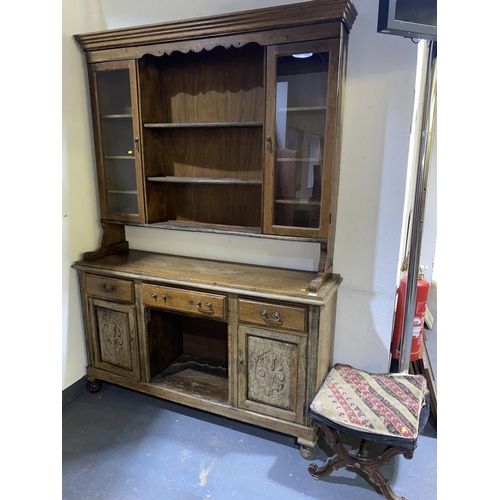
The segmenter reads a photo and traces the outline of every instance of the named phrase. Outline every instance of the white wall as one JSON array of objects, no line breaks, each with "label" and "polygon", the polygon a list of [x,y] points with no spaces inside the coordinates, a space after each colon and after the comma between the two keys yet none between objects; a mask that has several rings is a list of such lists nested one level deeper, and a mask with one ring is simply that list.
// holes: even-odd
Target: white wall
[{"label": "white wall", "polygon": [[[346,100],[334,271],[345,277],[339,295],[334,361],[349,363],[368,370],[385,371],[388,367],[395,287],[398,270],[398,257],[402,219],[409,137],[412,113],[417,47],[409,40],[376,33],[377,5],[373,0],[356,0],[355,4],[359,13],[350,37],[347,75]],[[93,160],[90,156],[90,121],[88,108],[84,109],[79,96],[77,109],[72,101],[65,106],[65,116],[72,117],[62,124],[69,137],[81,136],[78,144],[66,142],[68,154],[78,166],[78,174],[69,175],[70,170],[65,163],[67,193],[79,198],[68,197],[68,211],[73,207],[72,231],[66,230],[69,242],[65,247],[63,263],[67,277],[68,302],[63,306],[67,324],[62,327],[66,350],[63,354],[63,388],[85,374],[85,358],[75,271],[69,269],[70,262],[77,258],[77,253],[98,247],[96,191]],[[318,265],[319,249],[313,244],[292,244],[269,240],[129,227],[126,236],[133,248],[251,263],[312,270]],[[238,2],[223,0],[193,0],[175,3],[152,0],[137,2],[130,0],[100,0],[108,28],[165,21],[296,2],[269,0],[242,0]],[[70,71],[74,87],[81,90],[84,77],[83,60],[74,55],[73,68],[64,63],[64,72]],[[67,19],[66,33],[90,31],[90,26],[78,26]],[[74,14],[76,19],[92,18],[87,11]]]},{"label": "white wall", "polygon": [[[420,139],[424,108],[425,88],[427,69],[428,44],[427,40],[421,40],[418,47],[417,73],[414,112],[412,120],[412,130],[410,140],[410,150],[408,160],[405,201],[402,230],[402,237],[398,268],[401,269],[402,262],[408,254],[410,244],[409,231],[408,227],[412,220],[415,198],[415,190],[417,173],[419,166]],[[419,263],[427,267],[424,271],[424,277],[428,282],[437,281],[436,266],[437,228],[437,122],[433,129],[433,135],[430,139],[428,176],[427,180],[424,209],[422,213],[423,221],[423,228],[421,238],[421,246]],[[404,273],[400,272],[397,282]]]},{"label": "white wall", "polygon": [[421,249],[421,256],[420,263],[429,267],[424,272],[424,278],[428,281],[437,283],[438,277],[438,266],[436,258],[437,250],[437,171],[438,167],[437,162],[437,115],[436,118],[436,125],[433,132],[433,136],[429,154],[429,165],[423,221]]},{"label": "white wall", "polygon": [[377,1],[359,0],[354,2],[359,12],[350,37],[347,71],[347,83],[340,185],[340,193],[334,270],[344,276],[344,283],[340,288],[334,361],[345,362],[370,370],[386,370],[388,366],[396,279],[403,207],[409,138],[413,104],[417,46],[407,39],[376,33]]},{"label": "white wall", "polygon": [[205,16],[217,15],[227,13],[295,3],[308,0],[184,0],[180,2],[176,1],[154,0],[101,0],[102,9],[109,29],[184,19],[188,19]]},{"label": "white wall", "polygon": [[106,29],[98,0],[62,0],[62,66],[62,208],[63,212],[62,225],[62,383],[63,390],[84,376],[86,369],[86,357],[76,271],[70,268],[72,263],[80,258],[82,253],[95,248],[100,238],[99,220],[90,112],[88,101],[87,75],[83,55],[72,37],[76,33]]}]

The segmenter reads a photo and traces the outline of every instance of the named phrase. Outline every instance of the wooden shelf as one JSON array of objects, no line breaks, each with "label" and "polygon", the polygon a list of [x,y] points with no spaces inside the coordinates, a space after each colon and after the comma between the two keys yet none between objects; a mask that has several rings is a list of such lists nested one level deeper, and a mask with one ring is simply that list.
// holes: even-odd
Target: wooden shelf
[{"label": "wooden shelf", "polygon": [[109,190],[106,192],[113,194],[117,194],[134,195],[138,195],[137,190]]},{"label": "wooden shelf", "polygon": [[244,185],[261,185],[263,181],[259,180],[249,179],[225,178],[216,178],[194,177],[159,176],[161,177],[148,177],[147,180],[151,182],[164,183],[183,183],[206,184],[230,184],[235,185],[239,184]]},{"label": "wooden shelf", "polygon": [[164,372],[153,379],[151,383],[156,386],[173,391],[181,395],[185,394],[191,397],[195,397],[202,400],[224,405],[228,403],[228,379],[215,374],[206,373],[189,368],[178,373],[171,375]]},{"label": "wooden shelf", "polygon": [[279,113],[280,112],[301,113],[309,113],[326,112],[326,106],[307,106],[303,107],[292,107],[278,108]]},{"label": "wooden shelf", "polygon": [[180,228],[184,228],[187,230],[196,231],[219,232],[221,231],[226,233],[233,232],[231,233],[243,232],[243,231],[251,233],[260,234],[261,230],[261,227],[237,226],[233,226],[218,224],[213,224],[195,221],[191,221],[185,220],[181,221],[177,220],[168,220],[168,221],[149,224],[148,227]]},{"label": "wooden shelf", "polygon": [[132,118],[132,114],[110,114],[108,115],[101,115],[101,118],[104,119],[115,119]]},{"label": "wooden shelf", "polygon": [[104,156],[105,160],[135,160],[135,156]]},{"label": "wooden shelf", "polygon": [[145,123],[144,128],[168,129],[185,128],[218,128],[241,127],[262,127],[264,122],[214,122],[210,123],[196,122],[191,123]]},{"label": "wooden shelf", "polygon": [[227,362],[225,363],[218,361],[206,359],[202,359],[191,355],[182,354],[174,361],[157,377],[161,378],[178,373],[187,369],[191,369],[220,376],[223,376],[227,378],[228,372]]},{"label": "wooden shelf", "polygon": [[204,360],[188,355],[181,355],[164,370],[152,379],[151,383],[177,392],[183,394],[194,395],[208,401],[212,401],[223,404],[227,404],[228,400],[228,371],[227,366],[220,362]]},{"label": "wooden shelf", "polygon": [[303,205],[310,205],[319,206],[321,205],[321,201],[317,200],[307,201],[308,200],[288,199],[277,199],[276,198],[275,203],[282,204]]},{"label": "wooden shelf", "polygon": [[186,221],[169,220],[160,222],[148,223],[127,222],[126,225],[133,226],[172,230],[179,230],[191,232],[200,232],[257,238],[284,241],[293,241],[323,244],[327,243],[327,240],[323,238],[311,237],[288,236],[273,234],[267,234],[263,233],[261,227],[241,226],[214,224],[192,221]]},{"label": "wooden shelf", "polygon": [[322,159],[314,158],[277,158],[276,161],[279,162],[288,162],[305,161],[309,161],[307,162],[313,161],[317,163],[318,164],[322,163],[324,161]]}]

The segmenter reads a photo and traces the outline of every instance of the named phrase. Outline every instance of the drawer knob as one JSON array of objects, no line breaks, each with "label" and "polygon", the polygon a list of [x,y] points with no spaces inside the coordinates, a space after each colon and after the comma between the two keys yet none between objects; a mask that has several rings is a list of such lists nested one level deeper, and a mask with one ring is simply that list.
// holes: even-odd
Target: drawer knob
[{"label": "drawer knob", "polygon": [[281,323],[281,319],[280,314],[279,312],[275,312],[271,314],[271,318],[268,313],[266,309],[261,312],[261,318],[265,321],[269,323]]},{"label": "drawer knob", "polygon": [[152,298],[156,299],[157,298],[157,294],[155,293],[154,293],[150,296],[152,296]]},{"label": "drawer knob", "polygon": [[109,288],[106,284],[101,284],[100,287],[101,290],[106,293],[112,293],[116,291],[116,287],[113,285],[112,284]]},{"label": "drawer knob", "polygon": [[203,308],[202,303],[200,300],[196,301],[195,305],[198,310],[198,311],[203,312],[213,313],[212,304],[211,302],[207,302],[206,304],[206,308]]},{"label": "drawer knob", "polygon": [[162,298],[165,302],[167,298],[166,294],[163,294],[162,297]]},{"label": "drawer knob", "polygon": [[243,362],[244,362],[242,358],[239,358],[238,361],[239,364],[243,364]]}]

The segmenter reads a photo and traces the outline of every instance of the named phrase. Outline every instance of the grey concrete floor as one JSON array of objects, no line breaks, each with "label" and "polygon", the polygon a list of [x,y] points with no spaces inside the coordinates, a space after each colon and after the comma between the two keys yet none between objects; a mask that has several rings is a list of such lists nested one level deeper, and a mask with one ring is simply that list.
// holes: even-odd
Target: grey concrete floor
[{"label": "grey concrete floor", "polygon": [[[62,500],[190,500],[259,499],[374,500],[383,498],[367,479],[354,471],[343,469],[319,481],[313,480],[306,469],[311,462],[301,457],[294,438],[178,405],[103,382],[102,390],[94,394],[86,392],[64,407],[62,418]],[[405,496],[410,500],[429,500],[437,498],[436,455],[437,442],[435,429],[428,423],[411,461],[399,456],[383,469],[396,494]],[[319,440],[313,462],[320,465],[327,457],[325,444]]]}]

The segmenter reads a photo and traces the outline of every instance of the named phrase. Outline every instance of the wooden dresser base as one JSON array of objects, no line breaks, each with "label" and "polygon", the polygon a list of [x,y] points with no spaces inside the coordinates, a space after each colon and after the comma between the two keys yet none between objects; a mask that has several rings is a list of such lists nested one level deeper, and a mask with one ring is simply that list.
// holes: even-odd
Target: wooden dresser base
[{"label": "wooden dresser base", "polygon": [[304,457],[312,453],[318,432],[309,424],[308,407],[332,362],[337,291],[341,281],[340,275],[331,275],[316,293],[308,292],[308,286],[314,273],[212,261],[130,250],[74,264],[79,276],[87,348],[89,392],[97,392],[104,381],[177,403],[296,437]]}]

